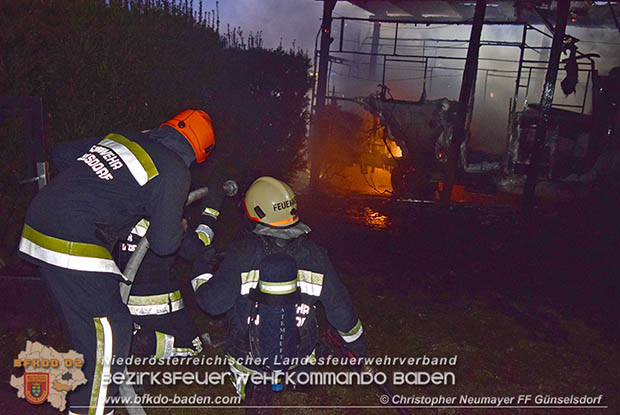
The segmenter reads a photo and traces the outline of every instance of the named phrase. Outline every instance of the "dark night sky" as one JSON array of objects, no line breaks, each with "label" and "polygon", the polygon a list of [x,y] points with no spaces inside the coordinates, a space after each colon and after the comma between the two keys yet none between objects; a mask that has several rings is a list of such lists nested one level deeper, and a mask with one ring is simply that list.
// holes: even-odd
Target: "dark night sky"
[{"label": "dark night sky", "polygon": [[[226,24],[230,24],[231,28],[241,26],[245,33],[261,31],[265,47],[277,47],[282,37],[282,46],[289,49],[294,39],[297,46],[312,53],[314,49],[314,41],[321,22],[323,2],[314,0],[219,0],[219,9],[222,31],[226,31]],[[342,15],[360,17],[368,17],[369,13],[347,2],[338,2],[333,15],[337,16]],[[202,5],[208,10],[215,9],[216,0],[205,0]]]}]

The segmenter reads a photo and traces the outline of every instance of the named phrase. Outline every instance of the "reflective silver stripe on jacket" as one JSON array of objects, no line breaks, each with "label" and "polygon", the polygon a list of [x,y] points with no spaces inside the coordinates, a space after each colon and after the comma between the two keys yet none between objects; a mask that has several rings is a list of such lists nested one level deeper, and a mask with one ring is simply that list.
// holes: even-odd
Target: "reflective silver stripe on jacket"
[{"label": "reflective silver stripe on jacket", "polygon": [[195,293],[195,291],[197,291],[200,286],[205,283],[209,281],[213,276],[213,274],[209,273],[205,273],[200,275],[199,275],[191,280],[192,287]]},{"label": "reflective silver stripe on jacket", "polygon": [[217,219],[220,213],[218,210],[211,208],[207,207],[203,210],[202,215],[206,215],[215,218],[213,219]]},{"label": "reflective silver stripe on jacket", "polygon": [[[308,295],[317,296],[317,297],[321,295],[324,275],[320,273],[317,273],[306,270],[298,270],[297,281],[297,286],[301,292]],[[259,270],[252,270],[241,274],[241,295],[248,295],[251,289],[255,289],[258,285],[259,279]],[[287,289],[289,290],[293,287],[289,287]],[[263,289],[265,285],[263,282]]]},{"label": "reflective silver stripe on jacket", "polygon": [[252,270],[248,272],[241,273],[241,290],[240,288],[241,295],[248,295],[251,289],[255,289],[257,287],[259,279],[259,270]]},{"label": "reflective silver stripe on jacket", "polygon": [[162,315],[166,314],[180,310],[184,308],[184,303],[182,299],[169,303],[168,304],[154,305],[128,305],[129,310],[132,315],[142,316],[147,315]]},{"label": "reflective silver stripe on jacket", "polygon": [[137,235],[141,237],[145,236],[147,231],[150,224],[146,219],[142,219],[135,225],[131,232],[132,233]]},{"label": "reflective silver stripe on jacket", "polygon": [[22,238],[19,247],[19,251],[44,262],[59,267],[78,271],[97,272],[103,272],[117,274],[125,278],[113,259],[100,258],[74,255],[55,251],[41,246],[23,237]]},{"label": "reflective silver stripe on jacket", "polygon": [[161,315],[166,314],[180,310],[184,308],[184,303],[179,290],[171,293],[147,296],[130,296],[128,302],[128,307],[131,314],[140,316],[149,315]]},{"label": "reflective silver stripe on jacket", "polygon": [[159,174],[151,158],[141,146],[125,137],[118,134],[109,134],[97,144],[108,148],[114,151],[123,161],[130,171],[133,176],[139,184],[141,186],[145,185],[151,179]]},{"label": "reflective silver stripe on jacket", "polygon": [[292,293],[296,291],[297,287],[297,283],[296,279],[291,281],[283,282],[271,282],[259,281],[258,287],[260,291],[267,294],[276,295],[284,295]]},{"label": "reflective silver stripe on jacket", "polygon": [[302,293],[309,295],[316,296],[320,296],[322,289],[324,276],[321,274],[306,270],[298,270],[298,278],[297,283]]}]

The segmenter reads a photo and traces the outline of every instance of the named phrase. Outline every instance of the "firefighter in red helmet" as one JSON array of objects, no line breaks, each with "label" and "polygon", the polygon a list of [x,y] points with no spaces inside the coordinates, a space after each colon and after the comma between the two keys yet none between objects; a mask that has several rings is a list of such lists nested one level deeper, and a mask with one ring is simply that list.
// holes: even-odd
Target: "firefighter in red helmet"
[{"label": "firefighter in red helmet", "polygon": [[114,411],[105,409],[106,397],[117,393],[118,385],[103,380],[124,368],[111,357],[122,358],[128,356],[132,331],[131,316],[120,295],[118,282],[126,280],[110,253],[119,239],[125,238],[137,222],[146,217],[150,223],[147,236],[153,253],[163,256],[176,253],[183,237],[182,214],[190,185],[189,165],[193,162],[203,162],[214,147],[214,134],[209,116],[201,110],[187,110],[148,132],[112,132],[102,137],[84,139],[57,146],[52,159],[60,172],[32,201],[27,212],[19,249],[26,260],[36,264],[53,300],[60,311],[72,348],[84,355],[84,373],[89,382],[69,395],[69,414],[97,413],[108,414]]}]

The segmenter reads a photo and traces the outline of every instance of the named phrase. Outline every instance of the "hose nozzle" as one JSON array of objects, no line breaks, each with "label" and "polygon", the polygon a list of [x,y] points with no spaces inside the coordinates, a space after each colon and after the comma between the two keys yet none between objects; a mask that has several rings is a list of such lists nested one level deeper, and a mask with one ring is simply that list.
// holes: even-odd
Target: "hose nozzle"
[{"label": "hose nozzle", "polygon": [[227,180],[223,185],[223,189],[225,194],[230,197],[232,197],[236,195],[238,191],[238,186],[235,180]]}]

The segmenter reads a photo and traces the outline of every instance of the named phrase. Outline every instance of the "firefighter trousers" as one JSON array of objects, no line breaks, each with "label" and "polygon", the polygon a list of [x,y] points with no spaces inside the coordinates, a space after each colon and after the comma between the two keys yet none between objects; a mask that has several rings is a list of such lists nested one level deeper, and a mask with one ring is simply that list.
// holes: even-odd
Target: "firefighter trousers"
[{"label": "firefighter trousers", "polygon": [[124,366],[116,363],[118,358],[126,358],[129,354],[132,331],[132,321],[127,306],[121,301],[118,279],[92,272],[84,272],[79,275],[59,268],[40,268],[40,272],[55,305],[61,315],[64,332],[71,344],[71,349],[83,354],[84,360],[83,372],[88,382],[68,394],[69,414],[105,415],[112,411],[105,410],[106,398],[118,394],[118,385],[109,381],[111,374],[124,371]]}]

